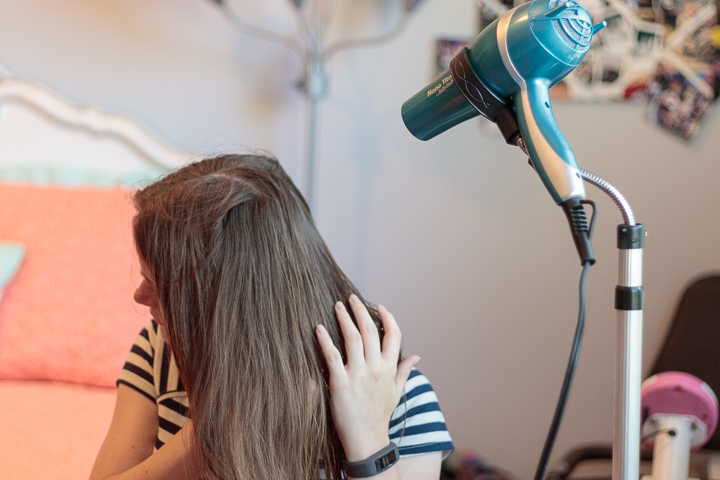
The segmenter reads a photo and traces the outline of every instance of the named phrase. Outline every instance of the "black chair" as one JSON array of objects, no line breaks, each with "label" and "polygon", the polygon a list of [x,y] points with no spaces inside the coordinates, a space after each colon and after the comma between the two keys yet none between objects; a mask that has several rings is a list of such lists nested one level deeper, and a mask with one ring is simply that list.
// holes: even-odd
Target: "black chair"
[{"label": "black chair", "polygon": [[[675,316],[652,369],[650,375],[670,371],[680,371],[694,375],[708,384],[716,394],[720,396],[720,274],[714,274],[693,279],[682,295]],[[545,480],[565,480],[573,477],[573,473],[585,460],[612,459],[612,447],[607,445],[590,445],[576,448],[565,455],[562,460],[548,469]],[[718,428],[703,450],[720,450],[720,428]],[[648,462],[652,459],[651,452],[642,451],[643,464],[641,469],[648,473]],[[696,477],[704,477],[704,469],[700,468],[698,472],[693,472]]]}]

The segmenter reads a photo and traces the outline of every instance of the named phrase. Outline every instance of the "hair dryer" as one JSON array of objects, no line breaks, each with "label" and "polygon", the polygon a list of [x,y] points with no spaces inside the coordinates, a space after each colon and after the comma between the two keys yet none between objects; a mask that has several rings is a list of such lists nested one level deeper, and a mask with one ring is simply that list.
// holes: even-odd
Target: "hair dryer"
[{"label": "hair dryer", "polygon": [[574,154],[555,121],[550,104],[548,89],[563,78],[578,65],[589,48],[594,34],[604,26],[605,22],[593,27],[591,17],[583,7],[571,0],[535,0],[508,11],[481,32],[474,41],[454,58],[448,71],[405,103],[402,108],[403,121],[412,134],[422,140],[428,140],[458,124],[480,114],[497,123],[508,143],[517,144],[527,151],[533,166],[556,203],[562,206],[570,222],[575,242],[583,263],[594,260],[582,203],[585,197],[585,191]]}]

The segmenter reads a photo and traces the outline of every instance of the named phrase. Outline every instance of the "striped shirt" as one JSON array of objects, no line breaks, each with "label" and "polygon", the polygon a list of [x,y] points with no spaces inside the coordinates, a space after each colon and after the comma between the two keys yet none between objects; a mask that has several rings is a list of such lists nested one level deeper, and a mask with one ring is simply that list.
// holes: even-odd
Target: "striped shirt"
[{"label": "striped shirt", "polygon": [[[166,443],[184,426],[189,422],[190,416],[188,399],[173,357],[161,334],[157,323],[152,319],[139,334],[128,356],[117,382],[127,385],[145,396],[158,405],[159,428],[155,448],[159,449]],[[398,445],[400,456],[405,457],[433,452],[442,451],[445,458],[454,448],[437,397],[426,377],[414,368],[405,386],[405,396],[393,413],[389,427],[389,435],[391,440]]]}]

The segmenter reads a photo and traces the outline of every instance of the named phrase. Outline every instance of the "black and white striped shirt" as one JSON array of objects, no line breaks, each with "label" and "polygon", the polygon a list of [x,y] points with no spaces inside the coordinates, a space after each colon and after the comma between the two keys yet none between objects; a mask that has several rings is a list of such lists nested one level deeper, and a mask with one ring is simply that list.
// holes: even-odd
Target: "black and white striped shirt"
[{"label": "black and white striped shirt", "polygon": [[[138,335],[117,381],[134,389],[158,405],[159,428],[155,448],[159,449],[173,437],[190,419],[188,398],[179,376],[178,370],[169,348],[164,341],[155,320],[151,320]],[[432,452],[443,451],[443,457],[449,454],[454,447],[439,406],[437,397],[426,377],[413,368],[405,387],[406,395],[395,410],[390,420],[389,431],[390,439],[398,445],[400,456],[404,457]]]}]

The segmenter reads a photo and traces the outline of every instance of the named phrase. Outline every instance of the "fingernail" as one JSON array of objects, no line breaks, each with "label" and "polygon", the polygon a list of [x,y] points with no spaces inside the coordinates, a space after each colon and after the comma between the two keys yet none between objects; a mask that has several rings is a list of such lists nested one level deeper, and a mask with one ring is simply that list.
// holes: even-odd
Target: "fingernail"
[{"label": "fingernail", "polygon": [[316,329],[318,333],[318,334],[322,335],[326,335],[328,333],[323,325],[318,325]]},{"label": "fingernail", "polygon": [[338,310],[342,312],[346,312],[346,308],[343,302],[338,301],[335,305]]},{"label": "fingernail", "polygon": [[359,299],[356,294],[352,294],[349,299],[352,302],[359,302]]}]

